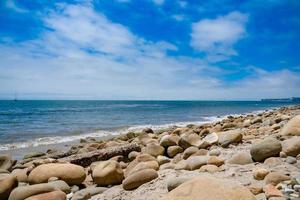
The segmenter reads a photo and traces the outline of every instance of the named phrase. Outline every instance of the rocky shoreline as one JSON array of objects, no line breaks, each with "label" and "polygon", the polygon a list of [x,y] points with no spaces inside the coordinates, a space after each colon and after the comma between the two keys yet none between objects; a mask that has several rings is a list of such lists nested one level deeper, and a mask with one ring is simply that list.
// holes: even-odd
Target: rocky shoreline
[{"label": "rocky shoreline", "polygon": [[300,106],[290,106],[255,114],[236,116],[229,116],[221,121],[199,125],[188,125],[184,127],[172,127],[167,129],[154,131],[148,128],[140,132],[132,132],[107,140],[100,140],[93,138],[82,139],[79,144],[73,145],[66,153],[51,148],[45,152],[34,152],[25,156],[23,160],[13,161],[9,155],[0,155],[0,200],[62,200],[66,199],[77,200],[89,199],[98,200],[102,199],[125,200],[129,199],[162,200],[187,200],[198,199],[213,200],[264,199],[277,200],[290,199],[294,200],[299,199],[300,185]]}]

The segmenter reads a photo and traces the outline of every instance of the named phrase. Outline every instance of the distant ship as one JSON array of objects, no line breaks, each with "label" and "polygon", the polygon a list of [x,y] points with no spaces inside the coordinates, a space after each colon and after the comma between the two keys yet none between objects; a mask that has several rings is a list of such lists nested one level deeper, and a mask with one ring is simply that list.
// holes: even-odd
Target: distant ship
[{"label": "distant ship", "polygon": [[293,97],[289,98],[285,98],[271,99],[261,99],[261,101],[268,102],[289,102],[296,103],[300,103],[300,97]]}]

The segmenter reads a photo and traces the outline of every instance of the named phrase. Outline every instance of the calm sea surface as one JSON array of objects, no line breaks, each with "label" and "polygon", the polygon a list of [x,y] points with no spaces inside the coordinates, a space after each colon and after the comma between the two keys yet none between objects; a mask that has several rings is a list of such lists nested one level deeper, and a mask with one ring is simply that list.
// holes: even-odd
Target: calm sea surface
[{"label": "calm sea surface", "polygon": [[6,150],[10,148],[14,148],[25,147],[29,145],[49,144],[70,141],[77,139],[83,136],[102,136],[106,134],[116,134],[121,131],[127,131],[136,128],[140,128],[147,126],[161,127],[174,124],[182,124],[192,122],[201,122],[214,120],[216,117],[231,114],[239,114],[268,109],[292,104],[286,103],[267,102],[255,101],[0,101],[0,150]]}]

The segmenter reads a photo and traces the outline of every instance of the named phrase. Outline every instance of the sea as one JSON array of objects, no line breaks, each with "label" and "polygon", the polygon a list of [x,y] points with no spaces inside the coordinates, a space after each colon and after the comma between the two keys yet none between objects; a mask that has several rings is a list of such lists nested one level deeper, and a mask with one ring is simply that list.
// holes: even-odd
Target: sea
[{"label": "sea", "polygon": [[41,145],[48,145],[76,141],[82,138],[91,137],[103,137],[109,135],[117,135],[131,131],[139,131],[146,127],[157,129],[166,128],[173,125],[182,126],[193,123],[198,124],[217,121],[229,115],[238,115],[259,112],[284,106],[294,105],[293,103],[285,102],[245,101],[93,101],[87,100],[83,101],[79,100],[58,101],[52,100],[20,100],[16,101],[4,100],[0,100],[0,152],[31,147],[35,147]]}]

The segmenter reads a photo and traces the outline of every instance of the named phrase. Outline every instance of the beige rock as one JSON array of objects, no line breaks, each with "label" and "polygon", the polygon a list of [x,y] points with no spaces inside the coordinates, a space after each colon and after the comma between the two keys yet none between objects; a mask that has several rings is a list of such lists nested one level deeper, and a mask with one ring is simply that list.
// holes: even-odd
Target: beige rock
[{"label": "beige rock", "polygon": [[201,141],[200,137],[196,134],[185,134],[181,135],[181,136],[178,144],[184,149],[186,149],[191,146],[200,146],[198,145],[202,142]]},{"label": "beige rock", "polygon": [[140,156],[140,153],[135,151],[133,151],[128,154],[128,159],[131,161],[135,159],[139,154]]},{"label": "beige rock", "polygon": [[203,141],[206,142],[211,145],[216,144],[218,143],[219,139],[219,137],[217,133],[213,132],[214,133],[209,134],[203,138]]},{"label": "beige rock", "polygon": [[190,167],[187,161],[186,160],[182,160],[177,163],[176,164],[174,167],[174,169],[179,170],[190,170]]},{"label": "beige rock", "polygon": [[147,169],[152,169],[157,171],[159,169],[159,165],[157,161],[148,161],[146,162],[141,162],[136,165],[129,173],[129,174],[126,174],[125,178],[126,177],[130,176],[130,174],[135,173],[135,172]]},{"label": "beige rock", "polygon": [[156,157],[159,155],[163,155],[165,150],[163,147],[158,144],[151,143],[149,144],[144,148],[142,152],[153,156]]},{"label": "beige rock", "polygon": [[211,176],[203,175],[188,181],[182,184],[173,190],[163,197],[162,196],[161,200],[216,200],[256,200],[255,198],[247,188],[238,184],[238,183],[227,180],[222,179],[218,179]]},{"label": "beige rock", "polygon": [[167,179],[167,187],[168,191],[171,191],[176,188],[183,183],[186,182],[192,178],[189,177],[175,177]]},{"label": "beige rock", "polygon": [[263,168],[257,168],[259,169],[255,169],[253,172],[253,175],[254,179],[259,180],[263,180],[265,177],[269,172],[267,169]]},{"label": "beige rock", "polygon": [[105,187],[97,187],[91,186],[89,187],[88,187],[79,191],[74,194],[71,200],[86,200],[91,198],[92,196],[102,193],[108,189]]},{"label": "beige rock", "polygon": [[74,185],[82,183],[85,180],[86,176],[85,172],[83,167],[77,165],[65,163],[51,163],[49,164],[44,164],[40,165],[32,170],[29,175],[28,177],[28,181],[33,184],[42,183],[43,183],[47,182],[50,177],[56,177],[62,180],[71,185]]},{"label": "beige rock", "polygon": [[27,177],[28,168],[24,168],[26,169],[14,169],[11,174],[15,177],[17,178],[18,182],[28,182],[28,175]]},{"label": "beige rock", "polygon": [[256,195],[263,192],[263,189],[261,185],[257,184],[252,184],[247,187],[250,191],[252,194]]},{"label": "beige rock", "polygon": [[256,143],[251,146],[250,153],[252,157],[253,160],[258,161],[258,162],[263,161],[267,158],[274,156],[278,156],[282,148],[281,143],[276,139],[272,137],[268,137]]},{"label": "beige rock", "polygon": [[[148,154],[141,154],[139,155],[131,162],[130,163],[124,171],[124,176],[127,177],[128,175],[139,163],[144,162],[153,161],[157,162],[155,158],[152,156]],[[153,163],[152,162],[148,165],[150,166],[151,164],[151,167]]]},{"label": "beige rock", "polygon": [[66,194],[64,192],[57,190],[59,191],[54,191],[40,194],[29,197],[24,200],[66,200]]},{"label": "beige rock", "polygon": [[267,184],[264,188],[265,194],[267,198],[274,197],[279,197],[283,196],[282,192],[275,187],[275,186],[271,184]]},{"label": "beige rock", "polygon": [[296,157],[299,153],[300,155],[300,138],[299,136],[295,136],[291,138],[283,141],[282,144],[282,151],[288,156],[292,156]]},{"label": "beige rock", "polygon": [[230,165],[231,164],[246,165],[252,163],[253,163],[252,158],[249,152],[240,152],[235,154],[227,161]]},{"label": "beige rock", "polygon": [[18,183],[16,178],[13,176],[9,176],[4,179],[0,180],[0,200],[7,200],[12,190],[16,187],[17,187]]},{"label": "beige rock", "polygon": [[113,160],[109,160],[107,161],[103,161],[98,164],[94,169],[92,173],[92,177],[94,181],[97,185],[104,186],[113,185],[122,183],[122,181],[124,178],[123,170],[120,164],[117,162]]},{"label": "beige rock", "polygon": [[160,145],[167,148],[167,147],[171,146],[175,146],[177,145],[180,138],[178,137],[180,136],[174,135],[167,135],[163,136],[160,140]]},{"label": "beige rock", "polygon": [[164,163],[166,164],[161,165],[159,169],[161,170],[168,169],[174,169],[175,168],[175,164],[170,162],[168,163]]},{"label": "beige rock", "polygon": [[221,153],[222,152],[218,149],[212,149],[209,151],[209,155],[212,156],[219,156]]},{"label": "beige rock", "polygon": [[193,156],[189,157],[186,161],[186,162],[190,170],[194,170],[198,169],[202,166],[207,164],[208,162],[209,156]]},{"label": "beige rock", "polygon": [[216,156],[209,156],[207,162],[207,164],[212,165],[218,166],[218,167],[224,164],[225,160],[224,162],[224,159],[221,158]]},{"label": "beige rock", "polygon": [[169,163],[171,161],[170,158],[169,158],[165,156],[161,156],[161,155],[157,157],[157,161],[159,165],[164,165],[162,164]]},{"label": "beige rock", "polygon": [[0,155],[0,169],[4,169],[9,171],[11,170],[13,161],[12,161],[10,156],[8,155]]},{"label": "beige rock", "polygon": [[208,154],[208,150],[204,149],[200,149],[195,153],[190,156],[204,156]]},{"label": "beige rock", "polygon": [[300,136],[300,115],[298,115],[296,116],[289,121],[283,128],[281,132],[282,136],[283,135]]},{"label": "beige rock", "polygon": [[183,148],[179,146],[169,146],[167,150],[167,153],[170,158],[172,158],[179,153],[183,152]]},{"label": "beige rock", "polygon": [[265,177],[265,179],[264,179],[266,184],[271,184],[275,186],[281,182],[283,181],[290,180],[290,177],[280,172],[272,172],[268,173]]},{"label": "beige rock", "polygon": [[242,142],[243,135],[242,134],[240,129],[236,129],[234,130],[226,131],[219,134],[219,144],[223,147],[227,147],[231,144],[233,143],[237,143]]},{"label": "beige rock", "polygon": [[205,165],[201,167],[200,166],[199,172],[204,172],[213,173],[221,171],[220,170],[220,168],[219,167],[215,165],[212,165],[208,164],[210,165]]},{"label": "beige rock", "polygon": [[271,158],[267,158],[264,162],[264,164],[270,167],[273,167],[278,165],[282,163],[281,159],[276,157],[269,157]]},{"label": "beige rock", "polygon": [[192,146],[184,150],[183,155],[183,159],[187,159],[189,157],[193,154],[197,152],[199,150],[198,147]]},{"label": "beige rock", "polygon": [[158,173],[155,170],[151,169],[143,169],[145,170],[138,171],[129,175],[127,178],[125,178],[122,184],[123,188],[126,190],[131,190],[136,188],[145,183],[149,182],[154,179],[158,177]]}]

